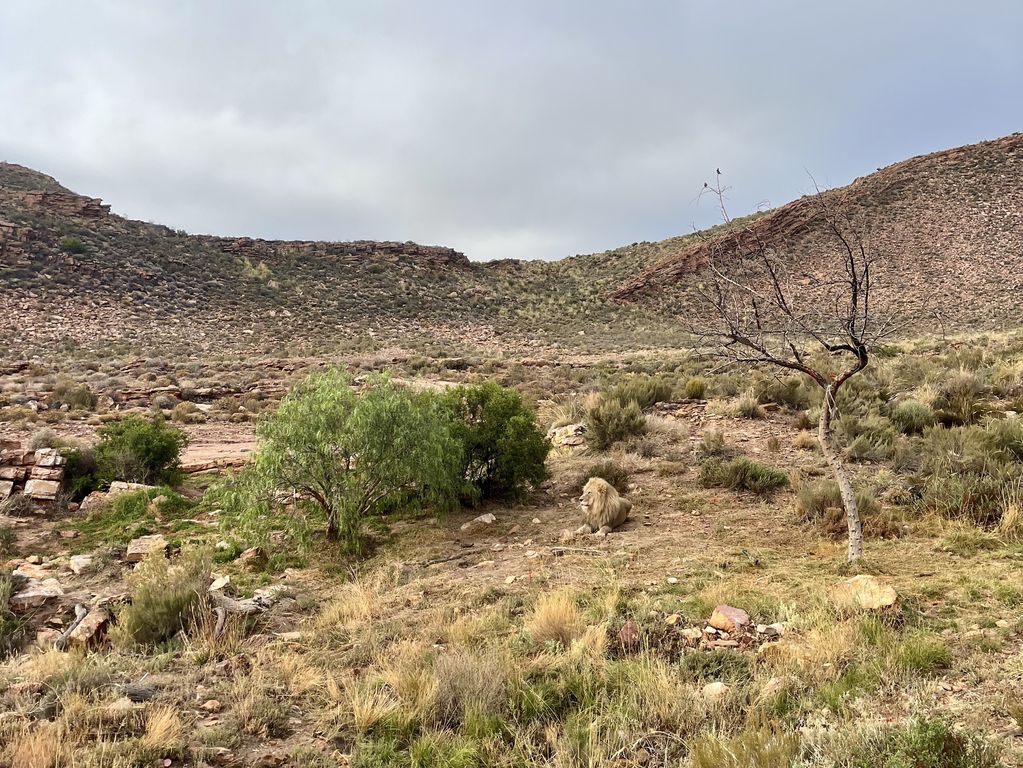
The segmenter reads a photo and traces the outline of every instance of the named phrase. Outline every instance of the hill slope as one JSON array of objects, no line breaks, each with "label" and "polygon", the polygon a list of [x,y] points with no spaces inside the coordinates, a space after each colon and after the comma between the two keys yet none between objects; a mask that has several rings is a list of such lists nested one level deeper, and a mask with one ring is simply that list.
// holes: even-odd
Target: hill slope
[{"label": "hill slope", "polygon": [[[822,199],[832,211],[865,227],[867,248],[882,258],[878,279],[884,283],[892,309],[910,317],[919,315],[921,330],[936,319],[947,331],[1019,327],[1023,282],[1023,133],[1004,138],[921,156],[889,166],[844,187],[823,192]],[[772,211],[747,224],[750,233],[793,263],[826,270],[838,257],[838,243],[827,234],[816,199],[807,196]],[[711,252],[727,249],[727,233],[721,232],[689,243],[647,267],[614,292],[616,300],[633,302],[656,296],[658,303],[679,308],[691,307],[697,300],[694,288]]]},{"label": "hill slope", "polygon": [[[718,231],[548,262],[503,261],[475,264],[453,249],[408,243],[271,241],[194,235],[113,215],[100,200],[71,193],[50,177],[17,165],[0,163],[0,314],[8,319],[0,356],[16,357],[78,347],[148,353],[248,353],[309,354],[392,345],[412,347],[437,343],[450,349],[602,351],[678,344],[678,315],[698,315],[697,276]],[[948,331],[1019,326],[1019,296],[1023,294],[1023,134],[907,160],[825,194],[831,205],[871,223],[871,246],[889,256],[886,279],[901,310],[913,310],[928,300]],[[762,216],[754,222],[759,234],[794,259],[826,265],[833,256],[805,197]]]}]

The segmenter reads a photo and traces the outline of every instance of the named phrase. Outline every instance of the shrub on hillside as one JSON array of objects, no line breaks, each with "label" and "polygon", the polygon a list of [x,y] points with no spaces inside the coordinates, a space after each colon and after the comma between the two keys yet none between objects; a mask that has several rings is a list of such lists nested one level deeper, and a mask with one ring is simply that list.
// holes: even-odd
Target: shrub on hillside
[{"label": "shrub on hillside", "polygon": [[646,409],[658,402],[670,401],[674,385],[665,380],[647,375],[636,375],[622,381],[609,389],[606,396],[618,401],[619,405],[626,406],[632,402],[637,403],[640,409]]},{"label": "shrub on hillside", "polygon": [[65,253],[80,254],[85,251],[85,247],[83,243],[79,238],[71,236],[66,236],[61,238],[58,244],[59,249]]},{"label": "shrub on hillside", "polygon": [[14,591],[14,576],[9,573],[0,573],[0,661],[19,649],[28,636],[29,623],[15,615],[9,608],[9,598]]},{"label": "shrub on hillside", "polygon": [[530,488],[538,486],[546,477],[546,458],[551,446],[544,433],[538,428],[534,414],[526,405],[517,391],[503,387],[493,382],[452,388],[442,395],[442,402],[452,420],[452,434],[461,445],[462,467],[461,477],[465,484],[463,496],[473,503],[489,498],[521,499]]},{"label": "shrub on hillside", "polygon": [[[796,493],[796,504],[801,522],[819,525],[825,533],[837,537],[845,535],[847,531],[847,523],[838,484],[833,480],[822,480],[801,484]],[[881,508],[870,491],[865,489],[856,490],[857,507],[866,531],[874,535],[885,535],[894,532],[889,524],[881,524],[880,517]]]},{"label": "shrub on hillside", "polygon": [[114,641],[121,646],[142,645],[152,646],[169,639],[187,626],[208,586],[211,566],[208,556],[194,550],[171,561],[159,555],[151,555],[128,576],[132,594],[131,603],[120,612],[113,634]]},{"label": "shrub on hillside", "polygon": [[51,396],[51,404],[58,407],[65,406],[70,410],[90,410],[96,406],[96,397],[86,384],[79,384],[66,380],[61,380],[55,386]]},{"label": "shrub on hillside", "polygon": [[609,460],[594,464],[581,472],[578,476],[574,486],[577,491],[581,491],[583,487],[590,478],[597,477],[603,479],[613,486],[621,493],[625,493],[628,489],[630,476],[628,470],[615,462]]},{"label": "shrub on hillside", "polygon": [[760,464],[744,457],[725,462],[717,458],[709,458],[701,464],[699,479],[703,487],[721,487],[767,495],[789,484],[788,476],[781,470]]},{"label": "shrub on hillside", "polygon": [[759,404],[774,403],[795,410],[802,410],[808,408],[811,403],[811,392],[806,385],[804,377],[791,376],[786,378],[768,377],[758,378],[754,385],[754,394]]},{"label": "shrub on hillside", "polygon": [[593,447],[599,450],[605,450],[615,443],[645,432],[646,426],[646,419],[639,404],[633,400],[624,405],[617,398],[603,396],[587,409],[587,441]]},{"label": "shrub on hillside", "polygon": [[399,387],[384,378],[372,380],[364,391],[356,393],[344,372],[333,370],[310,376],[291,390],[278,407],[258,428],[259,449],[239,479],[227,488],[222,500],[227,516],[234,516],[241,525],[257,528],[264,522],[295,519],[295,515],[277,518],[281,505],[291,500],[290,494],[297,494],[299,509],[307,513],[297,523],[322,516],[329,539],[339,541],[347,552],[361,552],[365,519],[405,506],[449,502],[459,491],[459,474],[463,466],[460,443],[452,436],[451,420],[437,395]]},{"label": "shrub on hillside", "polygon": [[149,484],[173,484],[178,474],[180,454],[187,443],[187,437],[182,431],[165,423],[161,416],[150,420],[135,416],[130,416],[100,428],[98,432],[100,439],[94,450],[99,476],[103,481],[121,480],[129,482]]},{"label": "shrub on hillside", "polygon": [[65,487],[73,501],[80,501],[90,493],[98,488],[100,484],[99,476],[99,467],[93,448],[76,445],[62,450],[62,454],[66,460],[64,477]]},{"label": "shrub on hillside", "polygon": [[985,385],[976,374],[968,371],[961,371],[938,386],[938,394],[933,403],[937,420],[945,425],[960,426],[973,424],[977,422],[986,410],[984,399],[987,391]]},{"label": "shrub on hillside", "polygon": [[910,399],[899,402],[892,411],[890,419],[903,434],[920,434],[935,423],[935,415],[930,406],[919,401]]},{"label": "shrub on hillside", "polygon": [[707,391],[707,384],[706,380],[700,377],[694,377],[687,380],[682,389],[682,396],[687,399],[694,400],[701,400],[705,399]]}]

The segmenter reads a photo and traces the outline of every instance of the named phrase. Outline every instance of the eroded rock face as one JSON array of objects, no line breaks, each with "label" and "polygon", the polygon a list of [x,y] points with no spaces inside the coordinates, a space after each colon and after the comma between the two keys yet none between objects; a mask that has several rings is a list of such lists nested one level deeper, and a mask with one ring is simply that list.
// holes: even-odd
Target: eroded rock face
[{"label": "eroded rock face", "polygon": [[68,636],[68,645],[83,648],[90,648],[100,644],[104,639],[112,617],[109,612],[102,608],[93,608],[85,617],[71,632]]},{"label": "eroded rock face", "polygon": [[584,424],[572,424],[548,430],[547,436],[550,441],[554,451],[562,453],[572,453],[584,450],[587,445],[585,436],[586,428]]},{"label": "eroded rock face", "polygon": [[893,608],[898,601],[898,595],[894,587],[871,575],[857,575],[835,586],[832,591],[832,598],[839,607],[848,610],[860,610],[881,611]]},{"label": "eroded rock face", "polygon": [[56,480],[30,479],[25,486],[25,495],[35,500],[50,501],[55,500],[60,491],[61,483]]},{"label": "eroded rock face", "polygon": [[70,570],[77,575],[87,572],[95,568],[94,558],[89,555],[75,555],[70,558],[69,563]]},{"label": "eroded rock face", "polygon": [[163,535],[157,534],[139,537],[130,542],[127,547],[125,558],[127,562],[132,563],[141,562],[151,555],[165,556],[168,547],[168,543]]}]

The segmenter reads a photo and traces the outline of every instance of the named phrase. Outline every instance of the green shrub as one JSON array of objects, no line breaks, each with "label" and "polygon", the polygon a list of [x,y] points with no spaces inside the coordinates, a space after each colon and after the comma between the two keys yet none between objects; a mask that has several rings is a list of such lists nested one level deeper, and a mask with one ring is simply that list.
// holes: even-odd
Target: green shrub
[{"label": "green shrub", "polygon": [[28,623],[18,617],[10,611],[9,606],[10,595],[14,592],[14,577],[9,573],[0,573],[0,661],[18,650],[27,638],[29,627]]},{"label": "green shrub", "polygon": [[769,729],[730,736],[711,734],[704,734],[698,737],[693,747],[691,758],[691,768],[790,768],[800,753],[800,740],[798,734],[773,733]]},{"label": "green shrub", "polygon": [[158,555],[149,556],[128,576],[132,594],[131,603],[120,612],[112,635],[115,642],[121,646],[142,645],[152,646],[171,638],[188,625],[204,594],[210,578],[210,561],[205,554],[193,550],[172,561]]},{"label": "green shrub", "polygon": [[624,405],[613,397],[601,397],[596,404],[587,411],[587,439],[590,445],[599,450],[605,450],[615,443],[646,432],[646,419],[639,404],[634,400]]},{"label": "green shrub", "polygon": [[171,484],[177,479],[180,454],[187,442],[187,437],[182,431],[166,424],[160,416],[151,420],[135,416],[130,416],[100,428],[98,432],[100,439],[94,450],[100,478],[105,481],[119,480],[148,484]]},{"label": "green shrub", "polygon": [[739,398],[730,408],[731,413],[737,417],[749,419],[761,419],[766,418],[766,412],[753,393],[746,393]]},{"label": "green shrub", "polygon": [[442,395],[442,402],[452,418],[452,435],[461,444],[462,462],[462,478],[465,484],[463,496],[473,503],[490,498],[519,500],[532,488],[538,486],[547,476],[545,462],[551,445],[537,425],[534,413],[528,408],[516,390],[504,388],[492,381],[482,384],[452,388]]},{"label": "green shrub", "polygon": [[608,390],[606,397],[615,400],[623,407],[632,402],[636,402],[641,409],[646,409],[658,402],[670,401],[673,389],[672,384],[662,379],[645,375],[638,375],[626,379]]},{"label": "green shrub", "polygon": [[[812,523],[827,521],[829,510],[838,510],[841,515],[841,533],[845,533],[843,503],[837,482],[833,480],[821,480],[801,484],[796,493],[796,503],[801,522]],[[864,488],[856,491],[857,508],[863,520],[876,515],[880,509],[872,493]]]},{"label": "green shrub", "polygon": [[[460,444],[452,435],[451,421],[436,394],[401,388],[382,378],[372,379],[362,393],[355,392],[343,371],[333,370],[310,376],[291,390],[278,407],[258,428],[259,449],[239,479],[226,488],[221,500],[226,513],[240,524],[257,530],[263,521],[294,520],[301,526],[309,516],[323,515],[328,538],[340,541],[346,552],[362,551],[362,532],[365,519],[398,509],[449,503],[459,490],[459,474],[463,466]],[[295,491],[301,496],[300,509],[308,514],[280,516],[280,491]]]},{"label": "green shrub", "polygon": [[[158,530],[158,523],[166,524],[190,518],[195,503],[164,486],[151,489],[119,494],[89,512],[86,517],[75,520],[73,527],[82,535],[78,542],[83,546],[97,546],[107,544],[124,544],[137,537],[154,533]],[[158,504],[152,503],[155,498],[160,500]]]},{"label": "green shrub", "polygon": [[698,454],[702,457],[725,457],[730,455],[731,451],[726,443],[723,431],[719,430],[709,430],[703,434],[697,449]]},{"label": "green shrub", "polygon": [[51,428],[45,427],[34,433],[29,444],[30,449],[34,451],[43,448],[59,448],[63,443]]},{"label": "green shrub", "polygon": [[731,461],[725,462],[715,458],[706,459],[701,465],[699,480],[704,487],[723,487],[735,490],[744,490],[763,495],[767,495],[789,484],[788,476],[781,470],[756,463],[744,457],[740,457]]},{"label": "green shrub", "polygon": [[687,380],[682,391],[684,398],[692,400],[701,400],[705,399],[707,391],[707,384],[706,380],[700,377],[694,377]]},{"label": "green shrub", "polygon": [[861,739],[850,752],[846,746],[846,754],[837,756],[844,759],[843,765],[849,765],[853,768],[997,768],[1001,765],[998,748],[978,734],[966,731],[955,731],[943,720],[916,719],[905,725],[889,728]]},{"label": "green shrub", "polygon": [[207,418],[204,412],[193,403],[184,401],[175,404],[171,412],[171,418],[174,422],[190,424],[201,423],[205,422]]},{"label": "green shrub", "polygon": [[591,478],[596,477],[603,479],[613,486],[621,493],[627,493],[630,477],[628,471],[616,462],[608,460],[594,464],[580,473],[575,484],[576,489],[581,491],[586,482]]},{"label": "green shrub", "polygon": [[926,404],[916,400],[905,400],[898,403],[891,412],[891,420],[902,434],[920,434],[935,423],[935,416],[933,410]]},{"label": "green shrub", "polygon": [[51,396],[51,404],[57,406],[67,406],[69,410],[90,410],[95,407],[97,399],[86,384],[79,384],[66,380],[61,380],[56,385]]},{"label": "green shrub", "polygon": [[82,446],[75,446],[61,450],[66,460],[64,479],[65,486],[72,500],[79,501],[99,487],[99,468],[93,448]]},{"label": "green shrub", "polygon": [[59,249],[65,253],[80,254],[85,251],[85,247],[83,243],[79,238],[71,236],[66,236],[61,238],[58,244]]},{"label": "green shrub", "polygon": [[937,420],[945,425],[962,426],[976,423],[987,409],[983,399],[987,391],[983,383],[976,374],[966,371],[962,371],[938,386],[938,394],[933,403]]},{"label": "green shrub", "polygon": [[795,410],[803,410],[809,407],[811,403],[810,391],[807,387],[803,377],[797,376],[790,376],[785,378],[767,377],[757,379],[754,385],[754,394],[759,404],[774,403]]}]

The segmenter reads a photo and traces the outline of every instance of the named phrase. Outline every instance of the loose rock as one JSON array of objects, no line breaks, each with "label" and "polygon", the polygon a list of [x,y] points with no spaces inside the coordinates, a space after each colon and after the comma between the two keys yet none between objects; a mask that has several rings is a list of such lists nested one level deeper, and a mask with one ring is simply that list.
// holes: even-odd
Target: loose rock
[{"label": "loose rock", "polygon": [[733,633],[747,626],[750,621],[750,617],[746,611],[722,603],[715,608],[710,618],[708,623],[713,627],[724,632]]},{"label": "loose rock", "polygon": [[832,596],[836,604],[841,608],[848,610],[862,609],[866,610],[879,611],[892,608],[898,602],[898,594],[892,586],[871,575],[857,575],[837,585],[832,592]]},{"label": "loose rock", "polygon": [[125,556],[126,561],[131,563],[140,562],[152,554],[158,554],[165,556],[168,546],[166,539],[160,534],[143,536],[133,540],[128,545]]}]

